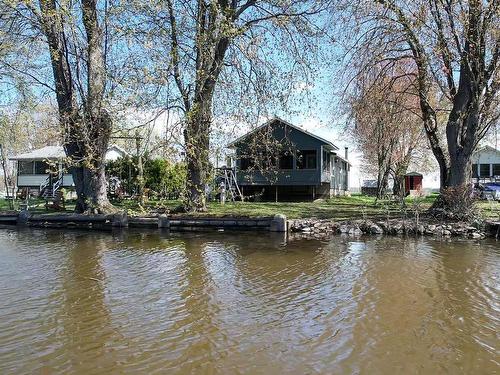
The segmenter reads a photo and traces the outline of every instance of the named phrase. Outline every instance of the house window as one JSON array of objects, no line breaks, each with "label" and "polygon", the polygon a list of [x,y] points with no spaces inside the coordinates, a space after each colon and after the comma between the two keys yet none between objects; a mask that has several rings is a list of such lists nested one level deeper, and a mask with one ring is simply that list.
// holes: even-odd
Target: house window
[{"label": "house window", "polygon": [[493,164],[493,176],[500,176],[500,164]]},{"label": "house window", "polygon": [[325,171],[329,171],[330,169],[330,154],[328,152],[324,151],[323,154],[323,170]]},{"label": "house window", "polygon": [[253,167],[253,161],[249,158],[241,158],[240,161],[240,169],[243,170],[247,170]]},{"label": "house window", "polygon": [[490,164],[480,164],[480,177],[490,177]]},{"label": "house window", "polygon": [[293,169],[293,155],[290,153],[288,152],[281,155],[280,154],[279,163],[279,168],[282,169]]},{"label": "house window", "polygon": [[48,163],[43,161],[35,161],[35,174],[47,174],[50,167]]},{"label": "house window", "polygon": [[478,165],[476,164],[472,164],[472,176],[473,178],[477,178],[478,176]]},{"label": "house window", "polygon": [[30,175],[34,174],[34,162],[32,161],[19,161],[18,164],[18,174],[21,175]]},{"label": "house window", "polygon": [[301,150],[297,152],[297,169],[316,169],[316,165],[317,157],[316,150]]}]

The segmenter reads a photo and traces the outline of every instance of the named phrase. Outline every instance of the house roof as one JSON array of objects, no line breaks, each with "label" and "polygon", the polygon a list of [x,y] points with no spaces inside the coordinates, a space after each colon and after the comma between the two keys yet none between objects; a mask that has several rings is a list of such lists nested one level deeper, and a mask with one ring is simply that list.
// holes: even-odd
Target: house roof
[{"label": "house roof", "polygon": [[408,172],[410,173],[406,173],[405,176],[422,176],[423,178],[423,175],[417,172]]},{"label": "house roof", "polygon": [[[46,146],[44,147],[10,157],[9,160],[57,160],[65,158],[66,156],[63,146]],[[107,151],[114,150],[121,154],[122,156],[129,155],[125,150],[118,146],[113,144],[114,145],[110,145]]]},{"label": "house roof", "polygon": [[113,150],[119,153],[123,156],[130,156],[130,153],[126,151],[126,150],[115,144],[113,144],[109,146],[107,151],[109,152],[109,151]]},{"label": "house roof", "polygon": [[12,160],[56,160],[61,159],[65,157],[65,152],[62,146],[46,146],[41,148],[37,149],[24,153],[13,156],[8,159]]},{"label": "house roof", "polygon": [[312,133],[308,132],[308,131],[290,123],[278,117],[274,117],[261,125],[231,142],[227,147],[232,149],[236,144],[250,135],[265,127],[270,125],[276,122],[280,122],[305,134],[316,139],[325,144],[332,147],[334,150],[338,150],[338,147],[331,142]]},{"label": "house roof", "polygon": [[352,166],[352,165],[348,159],[346,159],[336,152],[332,151],[331,150],[331,154],[336,155],[334,156],[341,160],[345,162],[349,165]]},{"label": "house roof", "polygon": [[370,188],[374,188],[378,187],[378,181],[376,180],[363,180],[362,185],[360,186]]},{"label": "house roof", "polygon": [[480,153],[482,151],[492,151],[496,153],[500,154],[500,150],[497,149],[491,146],[487,145],[483,146],[476,150],[475,154]]}]

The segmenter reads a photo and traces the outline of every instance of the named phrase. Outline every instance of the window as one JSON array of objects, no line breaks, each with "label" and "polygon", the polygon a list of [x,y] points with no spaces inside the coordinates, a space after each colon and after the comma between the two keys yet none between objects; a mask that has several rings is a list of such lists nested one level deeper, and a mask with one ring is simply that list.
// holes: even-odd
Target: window
[{"label": "window", "polygon": [[31,175],[33,174],[34,162],[32,161],[19,161],[18,164],[18,174],[21,175]]},{"label": "window", "polygon": [[500,164],[493,164],[493,176],[500,176]]},{"label": "window", "polygon": [[472,164],[472,176],[473,178],[477,178],[478,176],[478,165],[476,164]]},{"label": "window", "polygon": [[253,161],[249,158],[241,158],[240,161],[240,169],[243,170],[247,170],[253,167]]},{"label": "window", "polygon": [[490,177],[490,164],[480,164],[480,177]]},{"label": "window", "polygon": [[316,150],[301,150],[297,152],[297,169],[316,169],[316,165],[317,157]]},{"label": "window", "polygon": [[330,154],[326,151],[324,151],[323,154],[323,170],[325,171],[329,171],[330,169]]},{"label": "window", "polygon": [[282,169],[293,169],[293,155],[290,153],[288,152],[281,155],[280,154],[279,163],[279,168]]},{"label": "window", "polygon": [[50,167],[48,163],[43,161],[35,161],[35,174],[47,174]]}]

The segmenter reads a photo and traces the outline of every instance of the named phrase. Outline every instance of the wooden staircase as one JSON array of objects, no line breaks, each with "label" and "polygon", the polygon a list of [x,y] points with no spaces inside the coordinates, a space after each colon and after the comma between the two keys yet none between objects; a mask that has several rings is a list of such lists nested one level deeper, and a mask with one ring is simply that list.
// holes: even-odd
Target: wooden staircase
[{"label": "wooden staircase", "polygon": [[57,210],[65,208],[64,198],[64,194],[60,189],[62,185],[63,176],[62,172],[56,176],[48,176],[44,183],[40,184],[40,191],[39,196],[45,200],[45,205],[46,209],[51,208]]}]

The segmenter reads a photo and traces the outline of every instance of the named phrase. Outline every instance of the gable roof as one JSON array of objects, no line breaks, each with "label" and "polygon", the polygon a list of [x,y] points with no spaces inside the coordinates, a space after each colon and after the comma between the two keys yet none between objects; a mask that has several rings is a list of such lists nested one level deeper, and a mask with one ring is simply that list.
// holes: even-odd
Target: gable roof
[{"label": "gable roof", "polygon": [[333,144],[333,143],[310,132],[297,126],[290,123],[278,117],[274,117],[261,125],[231,142],[226,146],[229,148],[233,148],[236,144],[250,135],[255,133],[261,129],[274,123],[279,122],[313,138],[331,147],[335,150],[338,150],[338,147]]},{"label": "gable roof", "polygon": [[[47,146],[10,157],[9,160],[24,160],[28,161],[33,160],[57,160],[64,159],[66,156],[63,146]],[[130,154],[117,145],[113,144],[114,145],[110,145],[107,151],[113,150],[117,152],[123,156],[129,155]]]},{"label": "gable roof", "polygon": [[483,151],[491,151],[495,153],[500,154],[500,150],[494,148],[494,147],[488,145],[484,145],[486,146],[481,147],[475,151],[475,154],[477,154]]},{"label": "gable roof", "polygon": [[111,151],[115,151],[121,155],[122,157],[129,156],[130,156],[130,153],[126,151],[126,150],[119,146],[115,144],[113,144],[108,147],[107,152]]},{"label": "gable roof", "polygon": [[33,150],[28,152],[13,156],[8,159],[13,160],[42,160],[46,159],[51,160],[55,160],[65,158],[65,152],[62,146],[46,146],[41,148]]}]

